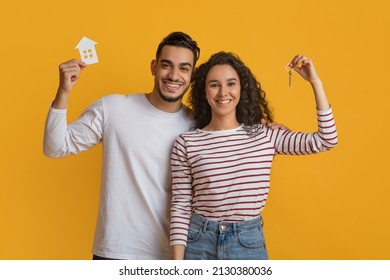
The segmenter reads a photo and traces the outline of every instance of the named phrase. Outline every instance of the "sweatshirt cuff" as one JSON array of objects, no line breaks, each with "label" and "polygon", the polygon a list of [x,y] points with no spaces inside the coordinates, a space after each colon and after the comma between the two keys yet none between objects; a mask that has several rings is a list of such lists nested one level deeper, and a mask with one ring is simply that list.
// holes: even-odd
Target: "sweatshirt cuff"
[{"label": "sweatshirt cuff", "polygon": [[186,242],[182,240],[172,240],[174,241],[170,241],[170,246],[178,245],[182,245],[186,247],[187,246],[187,242]]},{"label": "sweatshirt cuff", "polygon": [[328,115],[331,113],[332,113],[332,109],[331,104],[328,109],[324,110],[318,110],[320,109],[315,110],[317,111],[317,115],[319,116],[323,116]]},{"label": "sweatshirt cuff", "polygon": [[61,109],[53,108],[52,104],[51,103],[49,111],[55,113],[66,114],[67,112],[67,108],[65,109]]}]

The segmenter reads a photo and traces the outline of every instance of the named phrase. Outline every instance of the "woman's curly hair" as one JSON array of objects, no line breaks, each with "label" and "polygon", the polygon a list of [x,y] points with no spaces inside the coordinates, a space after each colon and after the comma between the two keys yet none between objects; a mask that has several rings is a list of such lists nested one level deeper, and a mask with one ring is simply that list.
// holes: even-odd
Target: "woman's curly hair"
[{"label": "woman's curly hair", "polygon": [[219,52],[212,55],[208,61],[199,66],[195,72],[192,87],[189,96],[189,104],[194,113],[195,125],[194,123],[195,128],[203,128],[210,123],[212,115],[210,106],[206,97],[206,77],[211,68],[216,65],[229,65],[235,69],[240,79],[241,92],[239,102],[236,108],[236,115],[238,122],[243,124],[247,131],[251,131],[251,127],[255,124],[259,124],[262,118],[269,122],[273,121],[272,113],[265,98],[266,94],[262,89],[260,84],[250,70],[239,58],[236,54],[229,52]]}]

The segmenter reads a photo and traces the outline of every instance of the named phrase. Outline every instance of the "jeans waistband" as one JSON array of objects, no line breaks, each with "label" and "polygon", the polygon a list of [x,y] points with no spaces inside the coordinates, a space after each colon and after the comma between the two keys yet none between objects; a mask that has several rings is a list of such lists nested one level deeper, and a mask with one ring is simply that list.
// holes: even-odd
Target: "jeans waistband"
[{"label": "jeans waistband", "polygon": [[248,230],[254,227],[259,225],[261,226],[263,225],[263,221],[261,216],[258,217],[254,219],[241,222],[234,223],[228,222],[218,222],[207,219],[204,218],[195,213],[192,213],[191,222],[193,224],[195,224],[201,227],[202,227],[203,231],[226,232],[235,232],[239,231]]}]

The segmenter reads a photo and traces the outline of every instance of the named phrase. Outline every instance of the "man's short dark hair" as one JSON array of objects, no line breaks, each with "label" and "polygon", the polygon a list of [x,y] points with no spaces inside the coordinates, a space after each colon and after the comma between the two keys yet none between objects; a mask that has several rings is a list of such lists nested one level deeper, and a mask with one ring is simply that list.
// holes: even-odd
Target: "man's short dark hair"
[{"label": "man's short dark hair", "polygon": [[192,39],[188,34],[181,32],[172,32],[162,40],[157,49],[156,56],[156,60],[158,60],[161,54],[162,50],[164,46],[171,46],[187,48],[187,49],[191,50],[194,56],[194,67],[199,58],[200,54],[200,49],[197,44],[197,42]]}]

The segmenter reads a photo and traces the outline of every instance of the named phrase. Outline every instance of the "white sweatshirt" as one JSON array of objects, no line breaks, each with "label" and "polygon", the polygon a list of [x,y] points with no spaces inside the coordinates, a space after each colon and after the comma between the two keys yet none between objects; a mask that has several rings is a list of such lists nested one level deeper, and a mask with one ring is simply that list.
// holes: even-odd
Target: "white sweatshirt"
[{"label": "white sweatshirt", "polygon": [[170,156],[174,141],[179,134],[189,130],[192,121],[189,109],[185,107],[177,113],[168,113],[161,111],[150,104],[144,94],[131,94],[129,95],[109,95],[97,101],[87,108],[77,120],[67,125],[66,110],[50,108],[46,123],[44,141],[44,152],[47,156],[56,158],[79,153],[90,148],[103,141],[103,159],[99,213],[96,228],[93,250],[93,254],[106,258],[129,259],[170,259],[169,234],[170,215],[169,211],[171,195]]}]

